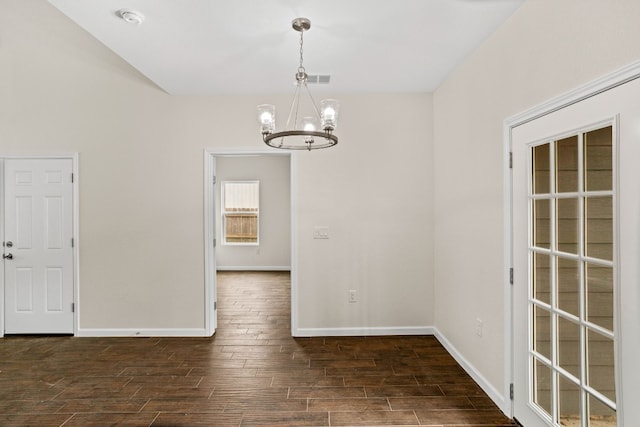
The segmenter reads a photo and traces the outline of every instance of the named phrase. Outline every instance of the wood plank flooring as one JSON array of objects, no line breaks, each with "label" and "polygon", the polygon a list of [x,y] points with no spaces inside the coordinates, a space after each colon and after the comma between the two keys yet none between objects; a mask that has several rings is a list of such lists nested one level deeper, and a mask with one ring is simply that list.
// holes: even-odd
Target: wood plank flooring
[{"label": "wood plank flooring", "polygon": [[92,426],[115,425],[138,426],[336,426],[416,425],[439,426],[514,426],[435,339],[429,336],[308,338],[295,339],[290,336],[290,285],[288,272],[259,273],[220,272],[218,276],[219,325],[216,335],[210,338],[131,338],[9,337],[0,340],[0,426]]}]

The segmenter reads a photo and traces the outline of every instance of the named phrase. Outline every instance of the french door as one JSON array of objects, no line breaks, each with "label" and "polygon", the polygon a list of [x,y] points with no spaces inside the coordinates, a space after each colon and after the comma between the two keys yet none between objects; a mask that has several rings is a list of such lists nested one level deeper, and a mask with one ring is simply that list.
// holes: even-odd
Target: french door
[{"label": "french door", "polygon": [[548,426],[610,427],[631,423],[633,413],[637,414],[638,382],[639,331],[638,264],[640,241],[638,213],[640,198],[640,168],[636,165],[640,151],[640,81],[635,80],[512,129],[513,175],[513,224],[514,416],[526,427]]}]

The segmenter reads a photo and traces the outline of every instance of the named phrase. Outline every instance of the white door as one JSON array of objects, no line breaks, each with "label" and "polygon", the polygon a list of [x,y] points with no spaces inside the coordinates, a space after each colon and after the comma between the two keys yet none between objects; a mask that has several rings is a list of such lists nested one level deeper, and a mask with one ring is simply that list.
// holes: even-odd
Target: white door
[{"label": "white door", "polygon": [[635,425],[640,417],[640,371],[637,367],[640,351],[640,296],[638,289],[640,245],[640,104],[640,80],[635,80],[512,129],[513,175],[513,218],[514,416],[526,427],[561,425],[588,427]]},{"label": "white door", "polygon": [[74,300],[73,279],[73,259],[72,238],[73,222],[72,159],[9,159],[4,161],[4,232],[5,240],[3,250],[5,294],[5,333],[74,333],[73,305]]}]

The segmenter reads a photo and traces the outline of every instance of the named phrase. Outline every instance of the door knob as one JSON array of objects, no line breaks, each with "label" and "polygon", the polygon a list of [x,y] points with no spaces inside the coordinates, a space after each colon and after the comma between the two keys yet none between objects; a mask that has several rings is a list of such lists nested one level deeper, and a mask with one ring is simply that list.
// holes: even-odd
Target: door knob
[{"label": "door knob", "polygon": [[13,255],[10,253],[8,254],[3,254],[3,259],[13,259]]},{"label": "door knob", "polygon": [[10,241],[7,241],[6,243],[6,247],[7,247],[11,248],[13,245],[14,244]]}]

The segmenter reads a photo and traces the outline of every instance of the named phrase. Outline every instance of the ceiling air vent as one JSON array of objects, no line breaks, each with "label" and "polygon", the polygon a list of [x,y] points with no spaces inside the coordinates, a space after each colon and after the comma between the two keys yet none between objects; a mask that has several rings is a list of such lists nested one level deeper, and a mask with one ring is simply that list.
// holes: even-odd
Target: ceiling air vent
[{"label": "ceiling air vent", "polygon": [[307,79],[307,83],[310,84],[329,84],[331,79],[331,75],[326,74],[326,75],[313,74],[309,74]]}]

